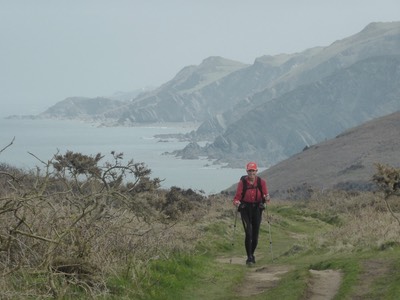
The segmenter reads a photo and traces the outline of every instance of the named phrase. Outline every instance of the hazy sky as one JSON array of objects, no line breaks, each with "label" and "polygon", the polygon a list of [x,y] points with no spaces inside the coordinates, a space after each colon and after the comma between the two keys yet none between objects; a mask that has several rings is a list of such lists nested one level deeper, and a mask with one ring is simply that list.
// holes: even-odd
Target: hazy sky
[{"label": "hazy sky", "polygon": [[91,97],[111,95],[119,91],[130,91],[148,86],[158,86],[173,78],[186,65],[197,65],[210,56],[220,56],[250,64],[259,56],[298,52],[316,46],[327,46],[335,41],[357,33],[372,21],[400,21],[400,0],[394,0],[250,0],[75,0],[0,0],[0,116],[15,114],[37,114],[69,96],[82,96]]}]

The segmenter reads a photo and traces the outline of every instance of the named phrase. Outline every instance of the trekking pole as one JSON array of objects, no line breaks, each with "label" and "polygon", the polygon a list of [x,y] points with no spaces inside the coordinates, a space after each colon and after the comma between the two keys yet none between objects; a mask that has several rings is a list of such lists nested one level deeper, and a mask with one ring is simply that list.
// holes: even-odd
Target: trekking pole
[{"label": "trekking pole", "polygon": [[272,241],[271,230],[270,217],[268,211],[268,205],[266,205],[267,220],[269,228],[269,237],[270,245],[271,259],[273,262],[273,256]]},{"label": "trekking pole", "polygon": [[[234,224],[232,238],[232,243],[231,241],[232,248],[233,250],[234,246],[235,237],[237,222],[238,212],[237,208],[236,211],[234,220]],[[231,256],[230,263],[232,263],[232,258]]]}]

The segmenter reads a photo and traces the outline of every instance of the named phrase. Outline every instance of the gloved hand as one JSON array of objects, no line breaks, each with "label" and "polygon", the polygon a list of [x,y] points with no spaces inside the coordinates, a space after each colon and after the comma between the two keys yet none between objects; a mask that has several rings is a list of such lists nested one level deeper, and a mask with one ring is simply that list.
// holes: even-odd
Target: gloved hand
[{"label": "gloved hand", "polygon": [[233,205],[237,207],[239,207],[240,203],[240,201],[236,199],[233,201]]},{"label": "gloved hand", "polygon": [[265,195],[264,196],[265,201],[269,204],[271,199],[269,194]]}]

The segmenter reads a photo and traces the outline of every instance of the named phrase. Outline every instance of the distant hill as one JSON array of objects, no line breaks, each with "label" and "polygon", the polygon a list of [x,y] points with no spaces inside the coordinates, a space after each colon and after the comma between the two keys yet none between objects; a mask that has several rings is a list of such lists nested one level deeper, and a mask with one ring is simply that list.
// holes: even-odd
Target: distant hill
[{"label": "distant hill", "polygon": [[96,98],[76,97],[71,97],[59,102],[42,113],[37,116],[39,118],[44,118],[71,119],[90,120],[97,119],[105,112],[116,108],[122,105],[127,102],[117,100],[113,100],[106,98],[100,97]]},{"label": "distant hill", "polygon": [[373,190],[375,187],[371,179],[376,170],[374,164],[379,163],[388,164],[397,168],[400,168],[400,111],[395,113],[372,120],[361,125],[350,129],[329,140],[316,144],[258,174],[267,180],[272,197],[293,199],[307,197],[310,190],[323,191],[327,189],[338,189],[358,191],[367,190]]},{"label": "distant hill", "polygon": [[[236,103],[232,102],[223,114],[217,115],[203,123],[197,132],[200,136],[218,130],[222,134],[233,123],[253,109],[257,109],[258,105],[263,104],[288,92],[300,86],[317,81],[357,62],[374,56],[393,55],[400,55],[400,22],[389,22],[385,23],[371,23],[360,32],[352,36],[337,41],[326,47],[315,47],[299,53],[270,56],[266,55],[256,59],[253,65],[229,75],[221,83],[220,88],[227,91],[226,87],[237,86],[242,90],[240,100]],[[245,87],[250,87],[250,90]]]},{"label": "distant hill", "polygon": [[[400,56],[381,56],[366,59],[313,83],[301,86],[279,97],[264,103],[247,113],[229,126],[223,134],[216,138],[214,142],[203,149],[202,155],[207,155],[221,161],[227,161],[234,165],[244,166],[245,161],[258,160],[262,166],[271,166],[314,144],[333,137],[343,131],[367,121],[400,110]],[[187,154],[185,149],[177,155]]]},{"label": "distant hill", "polygon": [[188,66],[182,69],[174,78],[153,91],[146,93],[140,95],[124,106],[108,112],[103,115],[107,118],[114,119],[120,124],[126,125],[145,122],[200,122],[218,113],[223,112],[226,108],[226,103],[219,100],[225,97],[224,91],[220,91],[220,95],[213,93],[206,95],[201,91],[206,90],[208,86],[214,84],[218,85],[220,80],[230,74],[247,66],[245,64],[220,57],[210,57],[203,60],[201,64],[197,66]]},{"label": "distant hill", "polygon": [[[399,72],[400,42],[400,22],[370,23],[361,32],[337,41],[326,47],[311,48],[299,53],[274,55],[266,55],[255,59],[254,64],[250,65],[216,56],[204,59],[200,65],[184,67],[174,78],[154,90],[144,92],[127,101],[116,101],[108,98],[82,99],[72,98],[57,104],[45,112],[40,117],[94,120],[113,125],[128,125],[147,122],[201,122],[198,129],[186,135],[186,139],[191,141],[187,148],[176,151],[176,155],[187,158],[206,156],[218,163],[226,163],[230,166],[242,166],[247,160],[257,160],[261,166],[268,167],[290,157],[304,148],[330,138],[347,129],[367,121],[400,110],[400,76]],[[200,141],[208,141],[206,147],[197,147],[194,143]],[[128,99],[130,95],[125,95],[122,99]]]},{"label": "distant hill", "polygon": [[220,87],[241,86],[240,82],[254,82],[258,84],[253,90],[253,94],[249,94],[237,102],[232,101],[223,114],[217,114],[202,123],[196,132],[191,134],[191,139],[204,138],[211,134],[215,140],[200,150],[191,143],[184,149],[174,152],[178,156],[191,158],[202,155],[236,167],[241,166],[248,160],[258,160],[261,166],[267,167],[285,159],[311,145],[332,137],[347,129],[377,117],[400,110],[400,75],[398,71],[400,52],[400,21],[390,23],[372,23],[359,33],[334,43],[327,47],[312,48],[300,53],[291,55],[265,56],[257,59],[253,65],[230,74],[220,81]]}]

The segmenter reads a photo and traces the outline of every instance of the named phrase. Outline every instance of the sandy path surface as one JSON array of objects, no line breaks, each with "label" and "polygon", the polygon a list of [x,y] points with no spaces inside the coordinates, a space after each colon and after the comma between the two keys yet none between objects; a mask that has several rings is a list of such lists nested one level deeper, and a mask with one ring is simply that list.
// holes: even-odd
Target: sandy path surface
[{"label": "sandy path surface", "polygon": [[248,272],[241,285],[237,286],[237,291],[238,295],[243,297],[247,297],[259,294],[264,292],[269,289],[274,287],[278,284],[281,277],[291,269],[290,266],[262,266],[264,267],[255,268]]},{"label": "sandy path surface", "polygon": [[342,273],[337,270],[333,270],[327,269],[329,270],[310,270],[312,276],[309,285],[307,293],[307,299],[314,300],[326,300],[333,299],[340,287],[341,282],[342,278]]}]

